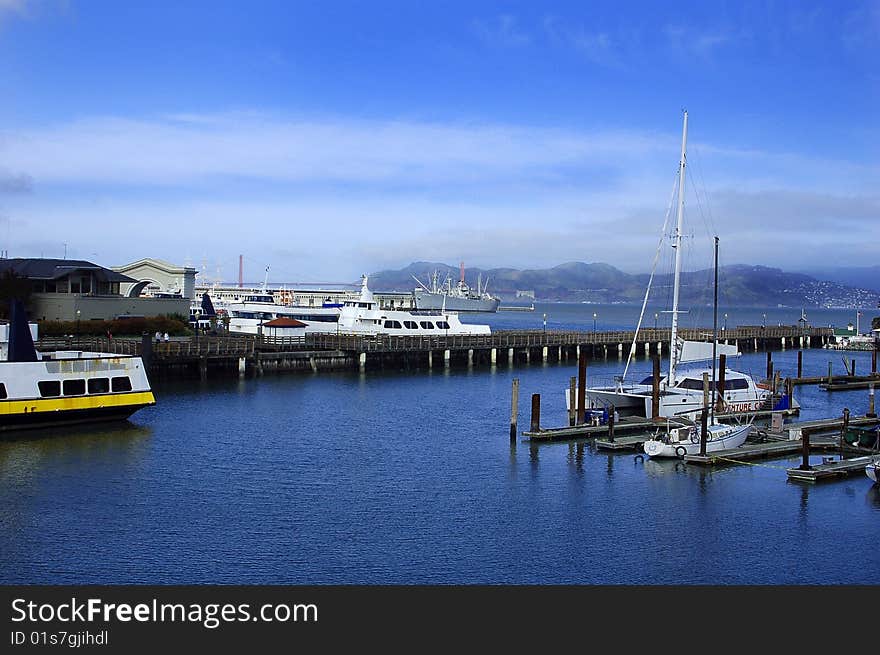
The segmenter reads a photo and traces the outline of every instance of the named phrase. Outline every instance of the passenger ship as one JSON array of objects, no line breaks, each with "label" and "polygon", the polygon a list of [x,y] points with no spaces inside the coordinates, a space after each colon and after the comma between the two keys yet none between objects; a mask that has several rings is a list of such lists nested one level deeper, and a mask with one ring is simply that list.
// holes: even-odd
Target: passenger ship
[{"label": "passenger ship", "polygon": [[6,360],[0,362],[0,431],[57,426],[88,422],[125,419],[139,409],[156,404],[141,358],[107,353],[75,351],[58,351],[50,353],[36,353],[32,334],[20,302],[15,302],[11,322],[4,327],[8,337]]},{"label": "passenger ship", "polygon": [[357,299],[344,301],[341,305],[329,303],[322,307],[307,307],[276,304],[272,295],[255,293],[244,297],[240,303],[233,303],[228,306],[230,332],[250,334],[259,334],[262,324],[277,318],[292,318],[304,323],[306,333],[361,334],[408,336],[491,334],[490,325],[461,323],[457,312],[439,310],[409,311],[382,308],[368,287],[367,276],[363,274],[360,293]]}]

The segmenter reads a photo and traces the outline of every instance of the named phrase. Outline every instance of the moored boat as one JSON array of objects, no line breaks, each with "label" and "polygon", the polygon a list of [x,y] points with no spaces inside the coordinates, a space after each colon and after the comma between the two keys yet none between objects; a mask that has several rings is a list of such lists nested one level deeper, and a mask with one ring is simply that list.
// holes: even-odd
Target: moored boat
[{"label": "moored boat", "polygon": [[13,306],[12,319],[8,326],[7,358],[0,362],[0,431],[57,426],[88,422],[125,419],[138,410],[156,403],[141,357],[77,350],[37,353],[22,305],[16,301]]},{"label": "moored boat", "polygon": [[441,310],[463,312],[496,312],[501,302],[499,297],[489,294],[487,290],[488,279],[484,287],[482,280],[482,276],[478,279],[477,288],[473,289],[465,282],[463,262],[461,266],[460,278],[457,285],[453,286],[449,275],[443,284],[438,284],[438,271],[433,272],[430,286],[424,284],[417,278],[413,277],[419,285],[413,292],[413,306],[420,310]]},{"label": "moored boat", "polygon": [[490,325],[462,323],[457,312],[445,310],[392,310],[382,308],[368,287],[367,276],[363,274],[360,294],[356,300],[346,300],[339,312],[338,322],[334,324],[315,323],[306,326],[306,332],[333,332],[341,334],[364,334],[402,336],[446,336],[491,334]]},{"label": "moored boat", "polygon": [[[682,424],[675,427],[670,427],[665,432],[644,443],[644,451],[650,457],[677,457],[681,459],[686,455],[693,455],[701,453],[702,428],[699,424]],[[746,440],[751,430],[751,424],[739,425],[726,425],[712,420],[707,424],[706,437],[706,453],[740,447]]]}]

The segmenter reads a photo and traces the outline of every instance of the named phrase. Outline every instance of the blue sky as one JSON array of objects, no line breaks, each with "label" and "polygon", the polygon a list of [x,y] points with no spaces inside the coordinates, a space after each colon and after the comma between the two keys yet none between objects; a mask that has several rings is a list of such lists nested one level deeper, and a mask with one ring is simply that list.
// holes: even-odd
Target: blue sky
[{"label": "blue sky", "polygon": [[237,278],[238,254],[245,255],[247,279],[260,281],[267,265],[273,282],[351,281],[363,273],[425,260],[485,267],[548,267],[567,261],[604,261],[631,272],[649,271],[677,167],[683,107],[690,113],[687,227],[700,266],[710,262],[708,234],[720,235],[724,263],[761,264],[802,271],[815,264],[867,265],[876,263],[880,192],[880,2],[461,2],[111,2],[67,0],[0,0],[0,247],[18,256],[69,256],[115,265],[149,256],[203,268],[209,277]]}]

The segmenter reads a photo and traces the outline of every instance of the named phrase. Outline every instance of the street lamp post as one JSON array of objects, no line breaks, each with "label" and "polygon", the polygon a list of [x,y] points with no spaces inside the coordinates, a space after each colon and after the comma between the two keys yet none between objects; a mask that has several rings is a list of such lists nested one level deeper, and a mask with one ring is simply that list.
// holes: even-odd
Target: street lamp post
[{"label": "street lamp post", "polygon": [[81,310],[77,309],[76,312],[76,336],[77,340],[79,340],[80,334],[80,320]]},{"label": "street lamp post", "polygon": [[762,314],[762,328],[765,328],[766,326],[766,313]]},{"label": "street lamp post", "polygon": [[543,332],[546,333],[547,315],[545,312],[543,315]]},{"label": "street lamp post", "polygon": [[728,315],[726,312],[724,315],[724,331],[726,332],[727,327],[727,323]]},{"label": "street lamp post", "polygon": [[595,333],[597,329],[597,314],[595,311],[593,314],[593,332]]},{"label": "street lamp post", "polygon": [[655,312],[654,317],[654,327],[655,331],[657,329],[658,313]]}]

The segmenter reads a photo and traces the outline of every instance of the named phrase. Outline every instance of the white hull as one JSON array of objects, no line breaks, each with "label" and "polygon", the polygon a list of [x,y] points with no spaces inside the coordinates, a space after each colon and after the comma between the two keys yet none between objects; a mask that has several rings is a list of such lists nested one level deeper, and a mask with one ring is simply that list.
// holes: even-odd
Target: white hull
[{"label": "white hull", "polygon": [[879,481],[878,477],[880,466],[880,461],[876,460],[865,466],[865,470],[867,477],[875,483]]},{"label": "white hull", "polygon": [[[644,452],[651,458],[673,457],[682,458],[686,455],[695,455],[700,453],[700,445],[701,430],[699,426],[684,426],[670,429],[661,439],[654,439],[644,442]],[[717,424],[708,426],[708,434],[706,442],[706,453],[715,452],[739,447],[746,441],[751,429],[751,425],[732,425]]]},{"label": "white hull", "polygon": [[[652,418],[652,384],[629,384],[623,388],[603,387],[586,388],[585,393],[585,405],[587,409],[604,409],[612,405],[621,416],[635,416]],[[658,416],[668,418],[678,417],[696,420],[704,405],[704,394],[702,388],[702,368],[679,374],[678,384],[701,388],[665,387],[665,377],[661,381],[660,403]],[[725,406],[724,413],[737,414],[753,413],[763,408],[769,396],[769,390],[757,386],[753,380],[745,374],[727,369],[725,373],[726,379],[740,388],[726,389],[724,395]],[[571,405],[568,388],[565,393],[567,411]]]}]

